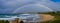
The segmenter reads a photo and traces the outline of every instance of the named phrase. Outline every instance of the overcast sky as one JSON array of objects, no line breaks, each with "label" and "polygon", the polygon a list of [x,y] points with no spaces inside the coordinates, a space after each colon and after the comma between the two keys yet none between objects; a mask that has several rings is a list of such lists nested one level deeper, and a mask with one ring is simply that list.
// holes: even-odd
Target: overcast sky
[{"label": "overcast sky", "polygon": [[56,11],[60,10],[60,0],[0,0],[0,14],[12,13],[16,13],[27,12],[42,12],[45,11],[43,12],[48,11]]}]

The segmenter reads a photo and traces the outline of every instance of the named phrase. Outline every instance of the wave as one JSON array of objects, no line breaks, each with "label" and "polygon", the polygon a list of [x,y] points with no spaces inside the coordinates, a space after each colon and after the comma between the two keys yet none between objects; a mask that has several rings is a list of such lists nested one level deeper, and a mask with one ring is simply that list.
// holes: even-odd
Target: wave
[{"label": "wave", "polygon": [[13,16],[15,15],[9,16],[11,15],[5,15],[5,17],[0,17],[0,20],[14,20],[15,18],[19,18],[24,21],[29,21],[27,20],[34,21],[39,21],[36,19],[40,19],[40,17],[36,14],[20,14],[18,15],[17,15]]}]

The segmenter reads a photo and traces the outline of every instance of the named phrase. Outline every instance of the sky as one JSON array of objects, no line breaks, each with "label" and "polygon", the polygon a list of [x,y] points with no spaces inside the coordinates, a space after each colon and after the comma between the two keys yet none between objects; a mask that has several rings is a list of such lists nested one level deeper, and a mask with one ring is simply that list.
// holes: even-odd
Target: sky
[{"label": "sky", "polygon": [[50,1],[56,2],[60,2],[60,0],[52,0]]},{"label": "sky", "polygon": [[22,13],[27,12],[40,12],[53,11],[59,11],[60,9],[60,0],[0,0],[0,14],[4,14],[13,13],[19,13],[24,12]]},{"label": "sky", "polygon": [[[0,0],[0,14],[7,14],[18,13],[31,12],[40,12],[53,11],[60,11],[60,0]],[[12,17],[8,19],[11,19],[13,17],[13,18],[17,18],[16,17],[15,15],[14,17],[12,16]],[[7,20],[8,18],[5,19],[6,18],[0,18],[3,19]],[[35,14],[34,16],[36,17]],[[10,16],[6,16],[8,17]],[[22,16],[22,18],[23,18],[23,17]]]}]

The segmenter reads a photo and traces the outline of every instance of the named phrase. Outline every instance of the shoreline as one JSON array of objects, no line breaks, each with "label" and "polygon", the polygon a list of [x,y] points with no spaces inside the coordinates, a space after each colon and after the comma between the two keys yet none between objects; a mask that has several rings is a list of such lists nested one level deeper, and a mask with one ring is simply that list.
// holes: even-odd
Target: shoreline
[{"label": "shoreline", "polygon": [[38,14],[41,18],[41,20],[40,18],[41,22],[42,22],[51,20],[55,17],[50,15],[51,14]]}]

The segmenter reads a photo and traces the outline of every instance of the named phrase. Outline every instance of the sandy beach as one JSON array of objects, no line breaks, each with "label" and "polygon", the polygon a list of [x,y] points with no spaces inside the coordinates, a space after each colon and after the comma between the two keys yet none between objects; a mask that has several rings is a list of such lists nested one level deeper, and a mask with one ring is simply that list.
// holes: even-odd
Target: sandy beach
[{"label": "sandy beach", "polygon": [[53,19],[55,17],[50,15],[50,14],[37,14],[41,17],[40,21],[44,22],[42,21],[48,21]]}]

